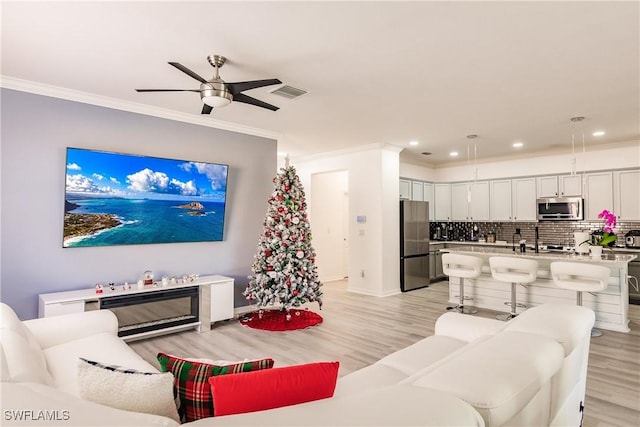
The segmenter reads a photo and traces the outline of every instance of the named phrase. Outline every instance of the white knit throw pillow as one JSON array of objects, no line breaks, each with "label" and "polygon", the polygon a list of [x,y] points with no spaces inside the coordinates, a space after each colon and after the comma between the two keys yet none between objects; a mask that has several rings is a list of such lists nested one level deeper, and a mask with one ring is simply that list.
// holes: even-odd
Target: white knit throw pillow
[{"label": "white knit throw pillow", "polygon": [[107,406],[128,411],[148,413],[167,417],[179,422],[179,417],[177,411],[173,393],[174,383],[174,376],[170,373],[152,373],[142,372],[117,366],[110,366],[86,359],[80,358],[78,365],[78,380],[80,396],[84,399]]}]

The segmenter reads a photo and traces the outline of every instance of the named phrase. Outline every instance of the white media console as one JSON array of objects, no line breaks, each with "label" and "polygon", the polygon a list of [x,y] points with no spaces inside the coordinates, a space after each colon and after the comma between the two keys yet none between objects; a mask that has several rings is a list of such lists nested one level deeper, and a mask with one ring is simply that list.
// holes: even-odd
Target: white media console
[{"label": "white media console", "polygon": [[[194,328],[201,332],[210,330],[212,322],[234,318],[234,279],[220,275],[200,276],[194,281],[186,280],[178,283],[162,285],[160,281],[140,288],[134,283],[128,290],[122,285],[114,286],[114,290],[107,286],[103,287],[102,293],[96,293],[95,288],[44,294],[39,294],[39,317],[47,317],[100,309],[109,309],[115,312],[120,324],[119,335],[126,340],[131,340]],[[184,311],[163,318],[163,311],[175,309]],[[148,316],[157,316],[155,319]]]}]

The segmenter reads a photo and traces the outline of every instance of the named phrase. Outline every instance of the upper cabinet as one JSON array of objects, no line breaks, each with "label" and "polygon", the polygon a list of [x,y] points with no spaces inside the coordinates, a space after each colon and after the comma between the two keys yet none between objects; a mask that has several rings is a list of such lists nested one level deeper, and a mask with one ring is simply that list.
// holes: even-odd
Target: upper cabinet
[{"label": "upper cabinet", "polygon": [[614,191],[616,203],[615,212],[622,221],[640,220],[640,170],[630,170],[628,171],[620,171],[614,172]]},{"label": "upper cabinet", "polygon": [[424,196],[423,183],[419,181],[413,181],[412,184],[411,196],[411,200],[418,201],[424,201]]},{"label": "upper cabinet", "polygon": [[488,181],[478,181],[471,184],[471,195],[470,206],[469,219],[473,221],[486,221],[490,219],[490,187]]},{"label": "upper cabinet", "polygon": [[490,181],[490,218],[494,221],[536,221],[536,178],[521,178]]},{"label": "upper cabinet", "polygon": [[455,221],[464,221],[468,219],[469,211],[470,193],[470,188],[468,183],[455,183],[451,185],[450,191],[451,197],[451,219]]},{"label": "upper cabinet", "polygon": [[585,214],[584,216],[585,220],[598,220],[598,215],[603,209],[612,210],[614,201],[613,193],[613,176],[612,172],[603,172],[599,173],[591,173],[585,174]]},{"label": "upper cabinet", "polygon": [[508,179],[504,180],[495,180],[490,182],[490,219],[496,221],[512,221],[512,180]]},{"label": "upper cabinet", "polygon": [[624,170],[583,173],[575,175],[562,175],[504,179],[458,183],[431,183],[400,178],[400,199],[429,201],[429,217],[431,221],[536,221],[536,197],[583,197],[585,201],[584,206],[584,218],[588,221],[598,221],[597,215],[604,209],[613,211],[621,221],[640,221],[640,169]]},{"label": "upper cabinet", "polygon": [[486,221],[490,219],[489,212],[489,182],[485,181],[477,181],[479,182],[459,183],[451,184],[451,219],[458,221]]},{"label": "upper cabinet", "polygon": [[435,206],[434,187],[434,183],[423,183],[423,191],[424,201],[429,202],[429,219],[432,220],[435,218]]},{"label": "upper cabinet", "polygon": [[434,185],[434,197],[435,205],[434,216],[434,220],[439,221],[447,221],[451,219],[451,184],[446,184],[438,183]]},{"label": "upper cabinet", "polygon": [[535,178],[521,178],[512,180],[512,213],[514,221],[536,221],[537,217],[536,208],[536,182]]},{"label": "upper cabinet", "polygon": [[561,197],[582,196],[582,175],[561,175],[559,176],[545,176],[537,178],[537,197]]},{"label": "upper cabinet", "polygon": [[399,198],[402,199],[411,199],[411,193],[412,181],[403,179],[400,179],[399,184]]}]

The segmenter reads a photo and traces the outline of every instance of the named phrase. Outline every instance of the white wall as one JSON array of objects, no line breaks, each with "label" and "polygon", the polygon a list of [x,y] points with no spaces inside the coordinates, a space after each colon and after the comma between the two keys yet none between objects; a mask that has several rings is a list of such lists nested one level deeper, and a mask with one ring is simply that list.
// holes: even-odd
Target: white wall
[{"label": "white wall", "polygon": [[[275,172],[277,144],[274,140],[70,101],[3,89],[1,117],[1,229],[1,300],[13,307],[21,318],[37,317],[38,294],[93,287],[97,283],[136,281],[147,268],[157,275],[191,273],[228,275],[236,279],[236,287],[241,290],[246,284],[273,184],[272,180]],[[224,242],[212,242],[77,248],[62,248],[62,233],[64,205],[65,150],[66,146],[179,159],[229,164],[227,204],[225,218]],[[241,295],[236,301],[241,305],[245,302]]]},{"label": "white wall", "polygon": [[[311,176],[318,173],[344,170],[348,171],[349,213],[349,290],[372,295],[383,296],[399,293],[399,236],[398,230],[399,210],[398,206],[399,192],[398,186],[399,172],[399,147],[383,145],[373,145],[358,151],[328,153],[324,156],[311,159],[292,159],[305,188],[311,188]],[[362,224],[355,222],[358,216],[366,216],[366,222]],[[314,194],[307,194],[312,199]]]},{"label": "white wall", "polygon": [[417,165],[400,161],[399,169],[399,173],[400,177],[432,182],[436,181],[437,174],[435,169],[429,167]]}]

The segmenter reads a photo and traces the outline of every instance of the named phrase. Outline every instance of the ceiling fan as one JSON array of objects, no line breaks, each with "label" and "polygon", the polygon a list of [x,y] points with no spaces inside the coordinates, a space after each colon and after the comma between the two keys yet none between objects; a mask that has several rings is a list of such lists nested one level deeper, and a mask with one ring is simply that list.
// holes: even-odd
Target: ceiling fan
[{"label": "ceiling fan", "polygon": [[242,92],[248,90],[283,83],[277,79],[256,80],[251,81],[228,83],[223,80],[219,77],[219,69],[224,65],[227,60],[224,56],[216,55],[209,55],[207,58],[209,62],[215,69],[215,75],[212,79],[207,81],[202,77],[178,62],[170,62],[168,63],[201,83],[200,89],[136,89],[137,92],[176,92],[180,91],[199,92],[201,98],[204,103],[201,114],[210,114],[214,107],[219,108],[228,105],[233,101],[254,105],[274,111],[276,111],[280,108],[244,94]]}]

